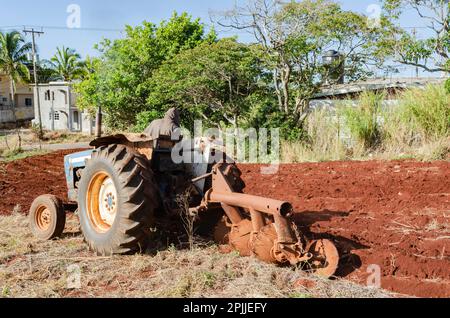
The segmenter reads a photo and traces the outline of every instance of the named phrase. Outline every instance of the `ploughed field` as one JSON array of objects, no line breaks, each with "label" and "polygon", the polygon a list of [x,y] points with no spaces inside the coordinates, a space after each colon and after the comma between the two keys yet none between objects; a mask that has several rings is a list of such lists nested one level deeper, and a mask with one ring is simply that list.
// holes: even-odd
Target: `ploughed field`
[{"label": "ploughed field", "polygon": [[[366,285],[367,281],[377,283],[376,274],[380,270],[382,288],[402,294],[425,297],[450,297],[450,162],[442,161],[435,162],[395,161],[385,162],[371,161],[367,162],[335,162],[292,164],[281,165],[275,174],[262,174],[260,165],[240,165],[242,176],[247,186],[244,192],[292,202],[295,210],[295,219],[301,232],[312,238],[326,237],[333,240],[341,252],[341,261],[337,276]],[[26,213],[35,197],[42,194],[52,193],[66,200],[66,187],[63,166],[63,156],[73,151],[62,151],[8,163],[0,163],[0,214],[7,215],[14,211]]]}]

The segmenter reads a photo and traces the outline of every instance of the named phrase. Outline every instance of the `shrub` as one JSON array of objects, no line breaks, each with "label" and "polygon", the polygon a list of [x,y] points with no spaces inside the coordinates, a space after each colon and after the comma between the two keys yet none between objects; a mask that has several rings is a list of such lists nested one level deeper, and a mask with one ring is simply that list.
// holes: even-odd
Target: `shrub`
[{"label": "shrub", "polygon": [[286,140],[281,144],[282,156],[283,162],[324,161],[333,160],[341,160],[347,157],[345,146],[341,139],[341,124],[339,114],[330,109],[322,108],[320,109],[312,110],[309,114],[304,125],[304,134],[308,137],[303,137],[299,140]]},{"label": "shrub", "polygon": [[36,123],[33,123],[31,127],[31,130],[33,134],[36,139],[41,140],[43,139],[44,135],[43,130],[41,133],[40,126],[40,125]]},{"label": "shrub", "polygon": [[136,125],[131,129],[135,132],[143,132],[153,120],[161,118],[165,117],[164,116],[164,114],[162,114],[156,110],[149,110],[151,111],[146,111],[139,113],[136,117]]},{"label": "shrub", "polygon": [[445,87],[440,85],[429,85],[424,89],[415,89],[406,91],[401,98],[401,109],[403,121],[411,125],[413,129],[422,133],[425,139],[433,139],[448,136],[450,132],[450,94],[447,92]]},{"label": "shrub", "polygon": [[382,129],[379,122],[379,117],[381,113],[382,102],[383,102],[385,95],[380,93],[365,92],[360,95],[357,107],[349,106],[345,107],[341,112],[353,138],[362,143],[366,149],[370,149],[374,148],[380,144],[382,140]]}]

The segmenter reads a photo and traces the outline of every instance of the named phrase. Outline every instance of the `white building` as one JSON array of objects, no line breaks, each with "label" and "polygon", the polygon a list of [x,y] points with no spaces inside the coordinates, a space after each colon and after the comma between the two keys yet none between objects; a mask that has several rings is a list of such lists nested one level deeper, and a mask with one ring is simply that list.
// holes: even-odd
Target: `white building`
[{"label": "white building", "polygon": [[[43,129],[54,130],[64,130],[74,132],[81,132],[89,134],[93,134],[95,129],[95,119],[91,117],[88,113],[80,111],[76,106],[76,96],[72,89],[71,83],[65,82],[52,82],[45,84],[38,84],[42,123]],[[37,102],[35,102],[35,118],[32,123],[38,123],[39,121]],[[35,88],[34,100],[37,101],[37,93]]]}]

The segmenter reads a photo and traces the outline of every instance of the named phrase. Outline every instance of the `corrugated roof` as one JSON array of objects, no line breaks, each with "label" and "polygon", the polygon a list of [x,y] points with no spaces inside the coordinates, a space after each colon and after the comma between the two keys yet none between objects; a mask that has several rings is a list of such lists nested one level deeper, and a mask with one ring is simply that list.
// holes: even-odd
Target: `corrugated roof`
[{"label": "corrugated roof", "polygon": [[447,78],[396,78],[388,79],[378,78],[376,79],[372,79],[365,81],[334,85],[331,87],[324,87],[321,92],[315,95],[314,99],[355,93],[359,93],[364,91],[392,89],[403,89],[417,87],[423,87],[429,84],[443,84]]}]

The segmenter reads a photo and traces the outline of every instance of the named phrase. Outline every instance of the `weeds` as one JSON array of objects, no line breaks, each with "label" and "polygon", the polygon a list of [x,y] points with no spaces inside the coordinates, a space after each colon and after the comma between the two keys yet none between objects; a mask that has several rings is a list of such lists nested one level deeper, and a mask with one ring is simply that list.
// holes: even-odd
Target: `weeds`
[{"label": "weeds", "polygon": [[[9,230],[0,232],[0,297],[120,297],[125,295],[131,297],[300,297],[392,297],[391,293],[379,289],[375,290],[340,279],[332,281],[309,275],[302,271],[285,268],[263,263],[253,258],[240,257],[235,254],[220,254],[216,246],[212,245],[179,250],[174,248],[160,251],[154,255],[139,255],[104,257],[97,257],[88,251],[80,235],[66,237],[59,240],[42,242],[34,239],[28,229],[27,218],[21,214],[13,216],[0,216],[0,228]],[[68,268],[73,265],[78,265],[81,270],[81,288],[67,288]],[[307,279],[314,282],[314,287],[297,286],[296,281]],[[12,237],[16,238],[13,246],[6,246]]]},{"label": "weeds", "polygon": [[282,142],[282,161],[286,163],[296,162],[353,159],[365,160],[370,159],[379,159],[388,160],[397,159],[446,160],[450,159],[450,93],[446,93],[443,86],[429,86],[424,89],[409,89],[399,96],[399,106],[381,106],[385,95],[367,92],[362,94],[356,107],[348,106],[343,108],[314,110],[309,115],[306,124],[306,129],[310,140],[306,143],[301,141],[293,142]]},{"label": "weeds", "polygon": [[311,112],[308,117],[305,126],[309,137],[307,142],[291,142],[287,141],[282,143],[281,148],[282,157],[284,162],[318,161],[341,160],[346,159],[346,148],[342,136],[342,130],[341,119],[338,113],[325,109],[319,109]]},{"label": "weeds", "polygon": [[363,92],[361,96],[357,107],[350,106],[346,107],[341,111],[346,124],[354,138],[359,142],[363,144],[366,149],[370,150],[376,148],[382,141],[382,129],[379,120],[382,107],[382,103],[385,97],[384,94],[368,92]]},{"label": "weeds", "polygon": [[179,210],[179,215],[186,233],[188,238],[189,248],[192,250],[194,246],[195,234],[195,225],[196,215],[191,214],[189,201],[191,194],[191,188],[188,188],[185,192],[181,194],[176,198],[176,202],[178,206]]},{"label": "weeds", "polygon": [[448,136],[450,133],[450,94],[448,94],[443,86],[433,85],[429,85],[424,89],[407,90],[402,96],[401,103],[402,120],[408,125],[409,125],[417,131],[423,134],[423,138],[434,140],[443,136]]}]

